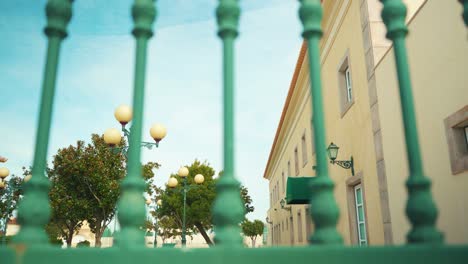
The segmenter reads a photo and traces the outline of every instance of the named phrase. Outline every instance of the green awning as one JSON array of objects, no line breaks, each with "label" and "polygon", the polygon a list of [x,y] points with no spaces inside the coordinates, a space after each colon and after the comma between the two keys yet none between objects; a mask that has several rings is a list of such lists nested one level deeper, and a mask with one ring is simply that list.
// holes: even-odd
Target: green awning
[{"label": "green awning", "polygon": [[287,204],[308,204],[310,200],[310,189],[309,191],[310,181],[315,178],[313,177],[288,177],[287,181],[286,196],[286,200]]}]

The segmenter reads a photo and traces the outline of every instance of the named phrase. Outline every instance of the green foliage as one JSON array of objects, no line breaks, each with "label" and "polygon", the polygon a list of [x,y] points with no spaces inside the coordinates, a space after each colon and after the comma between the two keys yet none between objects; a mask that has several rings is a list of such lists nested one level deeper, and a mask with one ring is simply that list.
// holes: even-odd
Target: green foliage
[{"label": "green foliage", "polygon": [[[5,187],[0,189],[0,218],[2,221],[2,225],[4,219],[8,219],[12,216],[13,212],[16,208],[21,196],[23,192],[21,186],[23,183],[23,178],[13,175],[12,174],[6,182]],[[3,230],[3,226],[1,226],[1,230]]]},{"label": "green foliage", "polygon": [[[17,207],[19,201],[23,194],[23,185],[25,184],[24,179],[25,176],[30,174],[30,171],[23,167],[23,177],[17,176],[13,174],[5,181],[5,187],[0,189],[0,215],[1,223],[4,224],[3,221],[12,217],[14,211]],[[3,230],[4,226],[0,226],[1,230]]]},{"label": "green foliage", "polygon": [[[13,236],[6,236],[5,240],[7,245],[8,244],[12,241],[12,239],[15,237]],[[0,242],[2,242],[4,238],[3,239],[3,235],[0,235]]]},{"label": "green foliage", "polygon": [[[212,229],[212,207],[216,194],[215,186],[217,181],[214,177],[215,171],[208,163],[195,160],[191,165],[186,167],[190,170],[186,180],[188,188],[186,199],[186,227],[187,235],[191,235],[200,232],[203,236],[208,244],[213,244],[206,231]],[[178,180],[178,185],[174,188],[161,189],[154,186],[157,198],[162,200],[163,202],[156,212],[152,212],[153,216],[159,219],[159,228],[163,229],[162,233],[166,236],[174,236],[179,235],[182,228],[183,210],[183,185],[184,179],[175,174],[170,175]],[[251,212],[255,209],[251,205],[252,199],[248,194],[248,190],[242,186],[240,191],[247,212]],[[196,174],[202,174],[205,180],[202,184],[198,185],[193,181]],[[222,177],[222,171],[219,176]]]},{"label": "green foliage", "polygon": [[[244,203],[245,213],[246,214],[247,214],[254,211],[254,206],[251,205],[252,201],[252,199],[248,193],[248,189],[244,186],[241,185],[240,190],[241,194],[241,198]],[[219,177],[222,177],[224,171],[220,171],[219,173]]]},{"label": "green foliage", "polygon": [[[58,225],[51,221],[46,225],[45,230],[49,238],[49,243],[55,245],[61,245],[63,244],[62,237],[66,238],[65,237],[62,233],[62,231],[59,227]],[[71,245],[72,244],[68,245],[71,246]]]},{"label": "green foliage", "polygon": [[258,220],[250,221],[246,219],[241,224],[241,228],[244,235],[250,237],[252,241],[252,246],[255,247],[255,243],[256,237],[263,234],[264,225],[262,221]]},{"label": "green foliage", "polygon": [[90,242],[86,240],[82,241],[78,243],[77,243],[76,247],[79,248],[86,247],[90,247]]},{"label": "green foliage", "polygon": [[181,234],[179,229],[178,231],[178,227],[176,222],[174,218],[166,216],[164,216],[158,221],[157,228],[158,232],[157,233],[162,239],[165,244],[166,240],[172,237],[178,236]]},{"label": "green foliage", "polygon": [[[120,184],[126,173],[126,160],[125,155],[109,147],[104,141],[102,136],[92,134],[91,143],[87,144],[83,141],[78,141],[76,145],[60,149],[54,157],[53,166],[48,172],[52,185],[50,196],[52,211],[51,225],[56,225],[61,231],[61,235],[65,238],[70,246],[73,234],[80,228],[84,220],[88,222],[91,230],[95,235],[95,244],[99,248],[102,235],[105,230],[115,215],[116,204],[120,194]],[[142,166],[142,173],[147,184],[154,176],[153,169],[158,168],[159,164],[151,162]],[[123,139],[119,147],[126,147],[126,143]],[[148,183],[147,191],[152,192]]]},{"label": "green foliage", "polygon": [[[211,218],[211,206],[215,198],[215,181],[213,177],[215,174],[215,170],[206,163],[195,161],[191,166],[187,166],[189,173],[186,180],[189,187],[186,197],[187,204],[186,209],[186,224],[187,236],[198,231],[203,232],[212,227]],[[170,176],[177,179],[179,184],[174,188],[158,189],[155,191],[159,194],[157,199],[161,199],[163,203],[158,209],[156,216],[159,219],[160,227],[165,226],[165,232],[169,234],[178,234],[182,227],[183,207],[183,184],[184,180],[175,173]],[[204,177],[204,184],[197,185],[194,181],[194,176],[201,173]]]}]

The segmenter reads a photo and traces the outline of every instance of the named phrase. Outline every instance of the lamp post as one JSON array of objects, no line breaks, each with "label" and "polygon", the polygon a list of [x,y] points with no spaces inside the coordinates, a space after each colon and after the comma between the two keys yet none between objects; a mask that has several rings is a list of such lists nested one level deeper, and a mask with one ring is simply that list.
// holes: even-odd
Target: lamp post
[{"label": "lamp post", "polygon": [[[117,147],[118,144],[120,144],[122,137],[121,132],[115,128],[111,128],[107,129],[104,133],[104,139],[105,143],[111,147],[113,151],[122,153],[127,159],[127,155],[129,146],[129,139],[131,134],[130,130],[126,128],[126,125],[132,120],[133,114],[131,107],[127,105],[119,105],[114,112],[114,116],[121,125],[121,129],[128,144],[127,146]],[[167,132],[166,128],[160,124],[154,124],[149,131],[151,136],[155,142],[140,142],[140,146],[151,150],[153,146],[158,147],[161,140],[166,136]],[[114,234],[115,232],[115,226],[117,219],[117,213],[116,211],[114,222]]]},{"label": "lamp post", "polygon": [[[14,198],[14,192],[22,189],[22,186],[15,181],[14,179],[10,179],[8,185],[5,179],[9,174],[10,173],[8,169],[4,167],[0,169],[0,190],[4,190],[4,192],[6,195],[6,214],[4,219],[2,219],[3,225],[3,229],[2,244],[6,245],[6,235],[9,216],[8,211]],[[23,183],[27,182],[31,179],[31,175],[24,176]]]},{"label": "lamp post", "polygon": [[[159,199],[154,205],[150,205],[152,204],[152,200],[147,198],[146,203],[147,204],[149,209],[154,209],[155,211],[159,208],[158,207],[162,205],[162,200]],[[153,224],[155,236],[154,237],[154,242],[153,244],[155,249],[157,246],[157,240],[158,228],[157,217],[154,217],[154,224]]]},{"label": "lamp post", "polygon": [[338,165],[343,168],[346,169],[351,169],[352,176],[354,176],[354,163],[353,156],[350,157],[350,160],[336,160],[338,153],[339,147],[332,142],[331,143],[327,149],[327,153],[329,157],[330,161],[330,163]]},{"label": "lamp post", "polygon": [[[117,107],[114,113],[115,118],[122,126],[121,130],[126,138],[127,142],[129,142],[131,131],[125,127],[132,119],[132,109],[126,105],[122,105]],[[122,136],[119,130],[115,128],[110,128],[105,131],[104,136],[104,140],[109,146],[123,154],[127,158],[128,146],[120,147],[116,147],[121,141]],[[166,136],[167,132],[166,128],[160,124],[154,124],[149,131],[151,136],[155,142],[141,142],[140,146],[151,150],[153,146],[158,147],[161,140]]]},{"label": "lamp post", "polygon": [[[181,167],[178,172],[178,177],[179,175],[182,179],[183,177],[183,190],[182,188],[183,196],[183,212],[182,233],[181,237],[182,239],[182,246],[185,247],[186,243],[186,195],[189,190],[192,186],[187,185],[187,177],[189,173],[189,171],[187,167]],[[176,178],[172,177],[171,177],[168,182],[168,186],[171,188],[175,188],[177,186],[178,182]],[[200,174],[197,174],[194,178],[195,183],[198,184],[202,184],[204,181],[204,176]]]}]

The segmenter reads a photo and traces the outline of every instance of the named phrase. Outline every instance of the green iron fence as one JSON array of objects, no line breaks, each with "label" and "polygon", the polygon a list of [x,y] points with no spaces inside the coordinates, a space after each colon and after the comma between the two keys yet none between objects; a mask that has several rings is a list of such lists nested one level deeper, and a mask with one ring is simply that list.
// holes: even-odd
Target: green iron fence
[{"label": "green iron fence", "polygon": [[[436,227],[437,210],[432,198],[429,179],[424,175],[419,149],[410,79],[406,55],[405,40],[408,31],[405,22],[406,8],[401,0],[380,0],[384,5],[382,16],[387,28],[387,37],[393,41],[401,100],[410,173],[407,183],[409,195],[406,212],[411,224],[411,229],[407,237],[408,245],[396,247],[344,247],[342,238],[336,228],[339,212],[333,193],[333,183],[329,177],[326,158],[325,131],[321,90],[319,54],[319,43],[322,33],[321,27],[322,9],[320,0],[301,0],[299,14],[304,27],[303,36],[307,42],[309,54],[314,136],[317,156],[316,179],[310,189],[311,214],[316,228],[310,240],[314,247],[243,249],[239,225],[243,216],[243,209],[238,189],[240,184],[235,177],[234,148],[234,48],[240,11],[238,0],[220,0],[216,12],[219,28],[218,34],[223,43],[224,131],[224,174],[217,186],[217,197],[213,208],[216,246],[210,249],[199,249],[183,250],[167,248],[155,249],[145,248],[144,238],[138,228],[143,224],[145,217],[145,204],[141,194],[144,190],[144,183],[140,174],[140,147],[143,112],[144,84],[146,70],[147,44],[153,33],[152,29],[156,14],[155,0],[135,0],[132,9],[134,24],[133,34],[136,41],[136,57],[133,106],[134,118],[129,144],[128,175],[122,184],[122,195],[118,204],[119,220],[122,228],[115,247],[106,250],[92,249],[61,250],[48,245],[48,240],[43,228],[48,220],[50,212],[48,201],[49,183],[44,175],[61,41],[67,36],[66,27],[72,16],[72,0],[49,0],[46,7],[47,21],[45,32],[48,39],[48,44],[33,166],[33,179],[25,185],[25,196],[20,205],[18,214],[21,229],[12,246],[0,248],[0,259],[2,264],[23,263],[114,263],[171,261],[176,264],[189,262],[202,263],[237,263],[242,262],[246,264],[262,262],[281,263],[341,263],[346,261],[372,263],[468,263],[468,246],[451,246],[443,244],[443,237]],[[463,18],[468,26],[468,0],[460,0],[464,8]]]}]

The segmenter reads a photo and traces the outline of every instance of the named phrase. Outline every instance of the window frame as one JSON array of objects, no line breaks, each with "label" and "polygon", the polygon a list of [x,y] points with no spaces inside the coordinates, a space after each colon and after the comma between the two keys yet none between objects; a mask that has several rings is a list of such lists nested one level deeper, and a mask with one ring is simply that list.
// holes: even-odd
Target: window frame
[{"label": "window frame", "polygon": [[352,73],[352,69],[350,61],[349,48],[345,53],[338,65],[337,69],[338,81],[338,94],[340,98],[340,104],[341,118],[343,118],[347,112],[351,107],[354,103],[355,99],[353,80]]},{"label": "window frame", "polygon": [[467,148],[468,146],[468,125],[463,128],[464,129],[465,137],[465,141]]},{"label": "window frame", "polygon": [[[361,183],[359,183],[353,187],[354,191],[354,196],[356,219],[356,223],[357,235],[358,245],[361,246],[367,246],[368,244],[367,233],[366,223],[367,223],[366,219],[364,202],[363,189]],[[362,208],[362,215],[363,219],[361,221],[360,217],[359,208]],[[358,189],[360,192],[360,198],[361,202],[359,204],[358,193]],[[364,230],[361,229],[361,224],[362,226]],[[361,239],[362,236],[364,236],[364,239]]]},{"label": "window frame", "polygon": [[344,71],[345,80],[346,94],[346,98],[348,103],[350,103],[353,101],[352,90],[352,81],[350,68],[348,65]]},{"label": "window frame", "polygon": [[363,176],[362,171],[358,171],[355,176],[350,176],[346,181],[347,198],[348,210],[348,219],[350,236],[351,244],[361,246],[359,234],[358,227],[359,229],[358,222],[358,206],[357,208],[356,203],[355,186],[361,186],[362,202],[364,221],[365,234],[366,242],[366,246],[371,245],[369,234],[369,230],[367,220],[368,218],[366,205],[367,207],[366,198],[365,185]]},{"label": "window frame", "polygon": [[294,150],[294,157],[295,165],[294,163],[295,167],[295,175],[298,176],[300,171],[299,164],[299,160],[298,147],[296,146]]},{"label": "window frame", "polygon": [[454,175],[462,173],[468,170],[468,137],[466,128],[468,127],[468,105],[465,106],[457,111],[446,118],[444,120],[450,162],[452,174]]},{"label": "window frame", "polygon": [[306,132],[306,131],[305,130],[301,138],[302,152],[302,156],[303,162],[302,167],[304,167],[306,166],[308,162],[307,151]]},{"label": "window frame", "polygon": [[287,181],[285,181],[285,174],[283,170],[282,173],[282,180],[283,190],[283,194],[287,193],[286,192],[286,185]]},{"label": "window frame", "polygon": [[301,210],[298,210],[297,215],[297,221],[298,237],[298,243],[302,243],[303,241],[303,235],[302,230],[303,232],[303,226],[302,215]]}]

